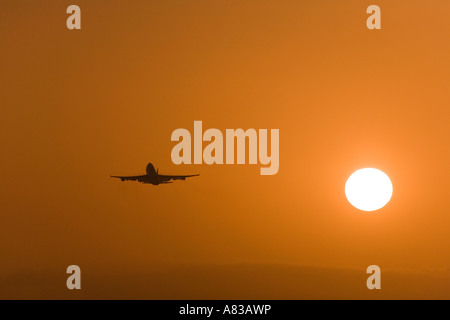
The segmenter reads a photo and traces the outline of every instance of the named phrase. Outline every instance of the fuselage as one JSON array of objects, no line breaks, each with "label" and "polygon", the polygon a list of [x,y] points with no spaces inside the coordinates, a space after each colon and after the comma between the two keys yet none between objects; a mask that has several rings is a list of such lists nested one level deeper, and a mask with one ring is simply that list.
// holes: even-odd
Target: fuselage
[{"label": "fuselage", "polygon": [[150,183],[154,185],[158,185],[160,182],[158,176],[158,172],[157,172],[152,164],[153,163],[149,163],[146,168],[147,178],[148,176],[148,182],[146,183]]}]

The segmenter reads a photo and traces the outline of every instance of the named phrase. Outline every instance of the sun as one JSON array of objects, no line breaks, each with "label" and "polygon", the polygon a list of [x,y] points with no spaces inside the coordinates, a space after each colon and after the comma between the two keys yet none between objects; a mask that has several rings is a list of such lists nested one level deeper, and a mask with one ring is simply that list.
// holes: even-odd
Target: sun
[{"label": "sun", "polygon": [[386,205],[391,199],[393,191],[393,187],[390,179],[385,173],[377,169],[371,168],[363,168],[365,169],[360,169],[354,172],[348,179],[345,186],[345,193],[348,200],[353,206],[362,211],[372,211],[380,209]]}]

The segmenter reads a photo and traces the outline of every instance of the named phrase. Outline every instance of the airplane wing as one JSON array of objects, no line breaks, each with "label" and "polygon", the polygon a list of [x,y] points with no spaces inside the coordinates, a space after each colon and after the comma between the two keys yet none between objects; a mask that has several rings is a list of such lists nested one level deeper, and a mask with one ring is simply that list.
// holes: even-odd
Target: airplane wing
[{"label": "airplane wing", "polygon": [[189,177],[192,177],[199,176],[199,174],[194,174],[196,175],[158,175],[158,178],[162,181],[179,180],[184,180]]},{"label": "airplane wing", "polygon": [[122,182],[123,181],[135,181],[144,182],[146,177],[148,177],[145,175],[142,175],[138,176],[112,176],[110,177],[116,178],[120,178]]}]

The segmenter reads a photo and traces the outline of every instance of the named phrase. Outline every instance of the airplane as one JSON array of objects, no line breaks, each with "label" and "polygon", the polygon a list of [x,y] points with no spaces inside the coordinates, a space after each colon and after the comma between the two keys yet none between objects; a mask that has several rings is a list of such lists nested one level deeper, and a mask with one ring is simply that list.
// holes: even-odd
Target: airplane
[{"label": "airplane", "polygon": [[184,180],[189,177],[199,176],[199,174],[191,175],[160,175],[156,169],[156,172],[152,163],[149,163],[146,168],[146,174],[137,176],[110,176],[114,178],[119,178],[123,181],[137,181],[145,184],[149,184],[158,185],[160,184],[173,183],[169,180]]}]

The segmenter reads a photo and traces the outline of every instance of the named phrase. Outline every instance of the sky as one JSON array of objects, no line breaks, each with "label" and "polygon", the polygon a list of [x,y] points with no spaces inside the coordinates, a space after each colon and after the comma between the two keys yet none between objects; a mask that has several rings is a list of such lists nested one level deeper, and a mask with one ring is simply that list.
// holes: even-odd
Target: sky
[{"label": "sky", "polygon": [[[259,287],[243,280],[229,289],[229,297],[308,298],[358,297],[361,290],[371,298],[412,298],[429,294],[437,298],[450,298],[450,292],[438,286],[450,282],[450,166],[450,115],[449,2],[445,0],[425,1],[375,1],[381,7],[381,30],[368,30],[366,25],[368,1],[220,0],[172,1],[75,1],[81,8],[81,30],[66,29],[68,1],[24,1],[0,0],[0,142],[2,147],[0,249],[1,255],[0,298],[129,298],[208,298],[223,297],[219,288],[207,287],[208,280],[217,281],[233,274],[244,280],[257,273],[263,279],[285,277],[285,282],[269,282]],[[280,129],[280,163],[277,175],[260,176],[260,165],[173,165],[171,133],[179,127],[193,131],[194,120],[203,120],[203,129]],[[391,201],[382,209],[367,214],[349,205],[344,192],[345,181],[355,170],[367,167],[379,168],[390,177],[394,189]],[[167,185],[154,186],[111,179],[110,175],[144,175],[147,162],[152,162],[161,174],[201,174],[196,178]],[[366,267],[375,263],[393,279],[392,285],[371,297],[365,287]],[[66,268],[76,263],[89,280],[83,292],[74,294],[65,288]],[[336,294],[323,274],[353,274],[362,281]],[[136,274],[150,282],[165,279],[164,286],[140,286]],[[419,281],[421,292],[404,290],[415,281]],[[284,291],[280,284],[294,281],[298,286]],[[299,279],[309,274],[310,284],[305,287]],[[125,287],[129,278],[128,294],[110,288]],[[203,276],[196,286],[187,280]]]}]

